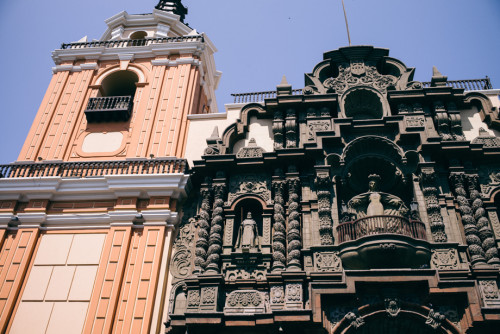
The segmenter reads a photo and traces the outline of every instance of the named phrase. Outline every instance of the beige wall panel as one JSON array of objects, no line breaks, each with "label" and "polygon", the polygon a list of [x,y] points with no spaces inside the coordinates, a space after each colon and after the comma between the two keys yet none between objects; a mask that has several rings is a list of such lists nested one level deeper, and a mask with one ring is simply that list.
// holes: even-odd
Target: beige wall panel
[{"label": "beige wall panel", "polygon": [[39,148],[47,130],[48,125],[51,121],[53,111],[61,96],[64,86],[69,75],[69,72],[59,72],[53,76],[50,84],[45,96],[39,109],[21,152],[17,160],[36,160],[38,154]]},{"label": "beige wall panel", "polygon": [[69,292],[73,279],[75,272],[76,266],[55,266],[51,277],[47,291],[45,296],[45,300],[50,301],[66,301],[68,298]]},{"label": "beige wall panel", "polygon": [[90,301],[91,296],[93,287],[95,282],[97,271],[98,266],[78,266],[76,270],[69,294],[69,301]]},{"label": "beige wall panel", "polygon": [[82,333],[86,312],[87,314],[88,303],[84,302],[73,302],[69,303],[55,303],[47,330],[45,334],[78,334]]},{"label": "beige wall panel", "polygon": [[41,334],[46,333],[47,328],[54,303],[26,302],[22,302],[17,310],[14,321],[9,333],[12,334]]},{"label": "beige wall panel", "polygon": [[29,274],[29,278],[27,282],[26,286],[24,290],[22,300],[25,301],[43,301],[46,293],[53,270],[53,266],[34,266],[31,270]]},{"label": "beige wall panel", "polygon": [[43,236],[41,242],[36,255],[34,265],[62,265],[66,264],[66,263],[73,238],[73,234],[47,234]]},{"label": "beige wall panel", "polygon": [[88,265],[95,264],[99,264],[100,257],[102,252],[104,241],[107,235],[103,234],[78,234],[75,235],[72,243],[71,248],[67,262],[68,265],[78,265],[83,264]]}]

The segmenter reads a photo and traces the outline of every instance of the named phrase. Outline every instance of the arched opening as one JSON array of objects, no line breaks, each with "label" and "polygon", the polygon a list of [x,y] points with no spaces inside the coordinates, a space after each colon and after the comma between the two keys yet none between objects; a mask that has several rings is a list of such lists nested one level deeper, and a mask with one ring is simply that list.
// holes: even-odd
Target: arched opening
[{"label": "arched opening", "polygon": [[136,31],[130,35],[129,39],[135,40],[139,40],[144,39],[147,37],[147,32],[145,31]]},{"label": "arched opening", "polygon": [[343,104],[345,116],[360,120],[369,119],[379,119],[383,117],[384,113],[383,105],[380,97],[375,92],[370,89],[362,87],[364,88],[358,88],[347,92],[343,99]]},{"label": "arched opening", "polygon": [[257,235],[255,236],[257,245],[262,245],[263,227],[263,208],[261,204],[257,199],[251,198],[246,198],[237,203],[234,210],[235,216],[233,239],[234,250],[245,248],[244,247],[242,239],[244,238],[244,230],[242,226],[242,222],[249,217],[249,212],[256,225]]},{"label": "arched opening", "polygon": [[139,80],[137,74],[131,71],[124,70],[115,72],[107,76],[102,82],[101,93],[103,97],[120,96],[129,96],[134,97],[136,89],[136,84]]},{"label": "arched opening", "polygon": [[101,97],[94,98],[90,98],[85,112],[88,123],[116,121],[128,121],[131,115],[133,106],[133,100],[136,90],[136,84],[139,80],[138,75],[131,71],[122,70],[114,72],[103,79],[100,91]]}]

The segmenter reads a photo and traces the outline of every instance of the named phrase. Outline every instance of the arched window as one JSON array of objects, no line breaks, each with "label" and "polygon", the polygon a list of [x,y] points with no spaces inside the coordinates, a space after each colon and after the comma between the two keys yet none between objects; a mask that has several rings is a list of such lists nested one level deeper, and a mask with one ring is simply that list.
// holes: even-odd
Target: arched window
[{"label": "arched window", "polygon": [[90,98],[85,113],[88,123],[100,122],[119,121],[126,121],[130,118],[133,106],[133,100],[136,90],[136,84],[139,80],[137,74],[131,71],[122,70],[114,72],[103,79],[100,91],[101,97],[94,98]]},{"label": "arched window", "polygon": [[343,104],[344,112],[346,117],[351,117],[362,120],[367,119],[381,119],[384,115],[384,111],[383,104],[379,95],[370,89],[362,87],[346,92],[343,98]]},{"label": "arched window", "polygon": [[145,31],[136,31],[130,35],[129,39],[135,40],[139,40],[144,39],[147,37],[147,32]]}]

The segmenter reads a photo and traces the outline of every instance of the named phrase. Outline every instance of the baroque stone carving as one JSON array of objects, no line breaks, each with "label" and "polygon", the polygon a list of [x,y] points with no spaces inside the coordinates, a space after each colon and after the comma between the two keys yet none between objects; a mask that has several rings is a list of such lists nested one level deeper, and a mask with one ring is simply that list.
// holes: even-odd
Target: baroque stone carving
[{"label": "baroque stone carving", "polygon": [[[274,219],[273,230],[274,230],[272,239],[273,245],[273,260],[272,271],[280,271],[285,269],[286,261],[285,252],[286,232],[285,223],[284,200],[285,181],[279,179],[280,176],[277,176],[277,179],[273,181],[272,185],[274,194]],[[282,174],[279,171],[278,174]]]},{"label": "baroque stone carving", "polygon": [[374,64],[360,60],[351,60],[350,64],[345,63],[338,66],[339,75],[335,78],[329,78],[324,81],[323,84],[329,91],[341,94],[350,88],[356,86],[369,86],[374,88],[385,94],[389,86],[394,86],[397,80],[393,75],[381,75]]},{"label": "baroque stone carving", "polygon": [[425,120],[424,116],[410,116],[406,115],[405,118],[406,127],[409,128],[423,128],[425,124]]},{"label": "baroque stone carving", "polygon": [[286,308],[291,309],[301,309],[303,306],[303,297],[302,284],[298,283],[292,283],[290,284],[286,284],[285,293],[285,302]]},{"label": "baroque stone carving", "polygon": [[458,253],[456,249],[433,249],[432,252],[431,263],[431,267],[440,270],[453,270],[459,268],[459,260]]},{"label": "baroque stone carving", "polygon": [[229,186],[228,203],[232,204],[235,199],[242,195],[252,194],[261,197],[264,201],[269,202],[271,198],[271,193],[268,187],[268,181],[266,180],[264,175],[256,174],[248,174],[232,177]]},{"label": "baroque stone carving", "polygon": [[297,122],[296,111],[292,109],[288,109],[286,113],[285,125],[286,133],[286,148],[295,148],[298,146],[297,139]]},{"label": "baroque stone carving", "polygon": [[450,181],[454,188],[454,190],[459,207],[458,209],[462,217],[466,239],[471,257],[471,261],[473,265],[480,264],[485,264],[485,253],[482,247],[481,239],[478,235],[479,230],[478,229],[474,218],[472,214],[472,209],[469,201],[466,196],[467,196],[464,183],[465,181],[465,173],[452,173],[450,176]]},{"label": "baroque stone carving", "polygon": [[438,197],[439,192],[437,188],[436,175],[434,168],[431,167],[421,168],[419,179],[426,205],[426,210],[430,221],[430,225],[433,239],[434,242],[447,242],[447,236],[445,232],[445,227],[441,213],[441,208],[439,204]]},{"label": "baroque stone carving", "polygon": [[488,218],[486,217],[486,213],[479,189],[478,183],[479,177],[476,173],[472,175],[467,175],[467,178],[469,189],[470,198],[472,205],[473,214],[476,221],[476,226],[478,230],[478,234],[482,242],[482,247],[485,252],[485,257],[488,264],[496,265],[500,265],[500,260],[496,243],[492,230],[491,230]]},{"label": "baroque stone carving", "polygon": [[200,294],[199,290],[190,290],[188,291],[187,302],[188,308],[195,308],[199,306],[200,304]]},{"label": "baroque stone carving", "polygon": [[271,304],[283,304],[285,300],[285,295],[284,290],[282,286],[272,286],[270,290],[270,300]]},{"label": "baroque stone carving", "polygon": [[316,137],[316,132],[321,131],[326,131],[331,130],[330,120],[317,120],[315,121],[309,121],[307,122],[308,132],[308,140],[314,140]]},{"label": "baroque stone carving", "polygon": [[496,280],[481,280],[477,283],[479,283],[479,287],[483,301],[486,307],[500,307],[500,294]]},{"label": "baroque stone carving", "polygon": [[225,275],[226,279],[230,281],[235,281],[239,279],[248,279],[265,280],[266,278],[266,270],[264,269],[260,269],[249,267],[242,267],[240,268],[231,270],[231,269],[226,270]]},{"label": "baroque stone carving", "polygon": [[282,149],[284,146],[284,127],[283,123],[284,123],[283,113],[280,111],[276,111],[274,114],[273,126],[272,127],[274,138],[274,149]]},{"label": "baroque stone carving", "polygon": [[254,138],[251,138],[248,144],[248,146],[242,148],[237,152],[236,157],[239,158],[258,158],[263,157],[264,149],[258,146],[257,146],[256,142]]},{"label": "baroque stone carving", "polygon": [[490,135],[489,132],[482,128],[480,128],[479,131],[479,136],[475,138],[472,142],[472,144],[481,144],[484,146],[482,147],[493,148],[500,147],[500,138]]},{"label": "baroque stone carving", "polygon": [[179,232],[173,247],[174,249],[174,254],[172,258],[172,263],[170,269],[172,276],[176,278],[184,278],[188,276],[191,272],[191,263],[193,255],[192,248],[193,250],[196,229],[195,224],[196,220],[194,218],[190,218],[188,223],[180,227]]},{"label": "baroque stone carving", "polygon": [[216,125],[211,136],[206,140],[207,144],[207,147],[204,152],[204,155],[219,155],[222,143],[222,141],[219,135],[218,127]]},{"label": "baroque stone carving", "polygon": [[252,217],[251,211],[247,213],[247,218],[242,221],[240,225],[240,229],[237,240],[236,247],[241,250],[248,250],[258,248],[260,248],[259,239],[256,221]]},{"label": "baroque stone carving", "polygon": [[216,303],[217,297],[217,288],[215,287],[205,287],[207,288],[202,288],[201,297],[201,304],[208,305],[213,305]]},{"label": "baroque stone carving", "polygon": [[301,270],[301,250],[302,246],[300,230],[300,214],[299,210],[300,204],[300,181],[298,177],[294,177],[289,179],[288,178],[289,201],[288,210],[289,208],[287,237],[288,244],[287,251],[288,251],[287,258],[287,268],[293,270]]},{"label": "baroque stone carving", "polygon": [[397,298],[387,298],[384,301],[385,303],[386,312],[390,318],[395,318],[398,316],[401,309],[399,301]]},{"label": "baroque stone carving", "polygon": [[223,216],[223,211],[224,199],[226,188],[225,183],[220,183],[213,186],[214,190],[214,205],[213,209],[210,233],[209,240],[209,246],[207,254],[207,263],[206,270],[215,273],[220,273],[220,256],[222,249]]},{"label": "baroque stone carving", "polygon": [[205,270],[206,264],[207,252],[209,243],[208,242],[209,230],[210,226],[208,222],[210,219],[210,207],[212,194],[208,186],[211,180],[207,179],[205,184],[200,191],[202,199],[198,222],[198,238],[196,242],[195,259],[195,264],[194,273],[201,273]]},{"label": "baroque stone carving", "polygon": [[354,313],[352,312],[350,312],[345,315],[346,321],[347,319],[350,323],[350,325],[356,329],[360,328],[361,326],[365,324],[363,318],[359,317]]},{"label": "baroque stone carving", "polygon": [[328,173],[318,173],[315,180],[315,184],[317,193],[318,201],[318,211],[320,226],[319,230],[320,234],[321,245],[333,245],[332,223],[331,214],[331,204],[330,200],[331,192],[330,193],[331,186],[331,182],[330,177]]},{"label": "baroque stone carving", "polygon": [[442,324],[442,323],[446,318],[445,316],[440,313],[435,311],[432,309],[431,309],[427,318],[425,324],[429,326],[435,330],[439,328]]},{"label": "baroque stone carving", "polygon": [[320,253],[314,253],[314,263],[316,271],[325,272],[337,272],[342,271],[342,263],[340,257],[338,256],[338,252],[324,252]]},{"label": "baroque stone carving", "polygon": [[264,305],[265,299],[260,292],[253,290],[243,290],[241,291],[234,291],[229,294],[226,299],[226,305],[224,311],[227,313],[262,313],[266,310]]},{"label": "baroque stone carving", "polygon": [[447,141],[454,140],[453,136],[450,132],[450,120],[448,114],[444,105],[441,101],[435,101],[434,103],[435,119],[437,130],[441,137],[443,141]]}]

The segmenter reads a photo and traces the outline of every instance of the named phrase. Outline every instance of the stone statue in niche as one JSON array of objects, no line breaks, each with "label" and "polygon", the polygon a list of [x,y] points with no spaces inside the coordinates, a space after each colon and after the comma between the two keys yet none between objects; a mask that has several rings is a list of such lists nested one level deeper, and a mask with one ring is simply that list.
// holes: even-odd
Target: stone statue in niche
[{"label": "stone statue in niche", "polygon": [[257,223],[252,217],[251,212],[248,212],[246,219],[242,221],[240,227],[236,245],[237,250],[247,251],[253,249],[258,249],[260,245],[259,244],[259,237],[258,232]]},{"label": "stone statue in niche", "polygon": [[368,192],[360,194],[352,198],[348,203],[348,213],[358,219],[369,216],[379,216],[383,215],[396,216],[406,216],[409,210],[404,203],[399,197],[378,191],[378,185],[381,179],[379,175],[373,174],[368,177],[369,182],[368,186],[369,188]]}]

